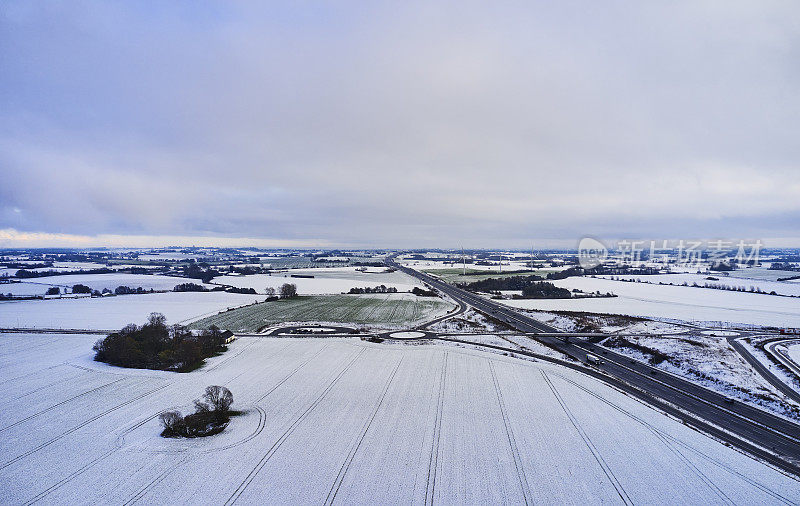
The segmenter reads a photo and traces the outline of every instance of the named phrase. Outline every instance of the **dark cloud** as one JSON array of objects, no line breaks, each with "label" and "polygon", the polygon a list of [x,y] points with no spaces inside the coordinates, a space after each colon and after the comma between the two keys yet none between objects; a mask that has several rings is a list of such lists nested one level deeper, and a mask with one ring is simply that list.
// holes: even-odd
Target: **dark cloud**
[{"label": "dark cloud", "polygon": [[528,2],[294,3],[5,3],[0,24],[0,172],[0,227],[51,233],[276,238],[362,245],[415,246],[504,244],[523,247],[533,239],[571,239],[581,235],[630,236],[799,237],[796,221],[786,218],[800,214],[800,108],[798,66],[800,13],[791,2],[694,2],[662,3]]}]

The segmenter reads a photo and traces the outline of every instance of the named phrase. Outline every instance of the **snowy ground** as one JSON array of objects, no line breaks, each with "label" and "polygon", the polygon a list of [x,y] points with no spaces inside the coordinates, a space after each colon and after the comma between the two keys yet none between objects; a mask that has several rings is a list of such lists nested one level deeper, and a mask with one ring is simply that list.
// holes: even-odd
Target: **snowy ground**
[{"label": "snowy ground", "polygon": [[[160,275],[109,273],[107,274],[80,274],[51,276],[28,279],[19,283],[6,283],[0,284],[0,293],[10,293],[17,296],[24,295],[44,295],[49,288],[55,286],[61,288],[71,288],[76,284],[82,284],[94,290],[101,291],[106,288],[112,291],[119,286],[127,286],[135,289],[140,287],[146,290],[171,290],[177,285],[190,282],[197,284],[203,284],[200,280]],[[212,289],[214,285],[203,285]]]},{"label": "snowy ground", "polygon": [[447,319],[432,325],[426,329],[436,332],[457,332],[484,331],[493,332],[497,331],[508,330],[507,326],[498,325],[491,321],[482,314],[469,307],[466,311],[452,318]]},{"label": "snowy ground", "polygon": [[588,332],[650,334],[670,334],[687,332],[687,327],[683,325],[618,315],[579,313],[555,313],[527,310],[525,315],[552,326],[559,330],[567,332]]},{"label": "snowy ground", "polygon": [[46,328],[69,329],[94,329],[101,330],[118,329],[129,323],[143,324],[151,312],[159,312],[165,315],[169,323],[177,323],[213,314],[231,307],[236,307],[262,300],[264,296],[245,295],[220,292],[200,292],[178,293],[161,293],[78,299],[61,299],[0,302],[0,328]]},{"label": "snowy ground", "polygon": [[770,280],[775,281],[780,278],[800,275],[800,272],[794,271],[774,270],[763,267],[748,267],[750,268],[738,269],[732,272],[731,275],[740,278],[760,280]]},{"label": "snowy ground", "polygon": [[[723,276],[719,274],[661,274],[657,275],[626,275],[604,276],[600,278],[612,278],[624,280],[630,280],[658,285],[659,283],[678,285],[686,284],[691,286],[696,283],[702,287],[706,285],[719,286],[730,288],[740,288],[747,291],[758,289],[766,293],[774,292],[781,295],[800,296],[800,284],[785,281],[781,282],[762,279],[753,279],[728,276]],[[710,277],[717,279],[712,280],[706,279]]]},{"label": "snowy ground", "polygon": [[795,344],[788,347],[787,352],[792,361],[800,366],[800,344]]},{"label": "snowy ground", "polygon": [[[70,271],[104,268],[108,267],[104,263],[82,262],[57,262],[53,262],[53,265],[49,267],[41,267],[26,269],[33,272],[52,271]],[[14,276],[20,268],[8,268],[0,264],[0,276]]]},{"label": "snowy ground", "polygon": [[[0,334],[0,381],[9,395],[0,414],[0,504],[20,504],[36,500],[51,504],[143,502],[149,504],[199,503],[286,504],[333,502],[371,504],[438,502],[452,504],[545,503],[723,503],[755,504],[790,503],[800,497],[800,482],[709,438],[591,378],[558,366],[449,347],[370,344],[358,340],[239,338],[225,355],[213,358],[205,368],[186,374],[118,369],[92,362],[90,348],[96,336],[71,336]],[[236,408],[247,411],[218,436],[193,440],[160,439],[156,414],[171,407],[186,410],[209,384],[225,385],[234,392]]]},{"label": "snowy ground", "polygon": [[540,299],[506,300],[501,301],[509,306],[546,311],[559,310],[617,314],[646,317],[669,318],[687,321],[719,322],[784,327],[800,327],[800,302],[794,298],[677,286],[667,286],[625,282],[607,279],[583,277],[571,277],[566,279],[554,281],[555,285],[571,289],[577,288],[586,292],[611,292],[619,296],[610,298],[566,299]]},{"label": "snowy ground", "polygon": [[[219,284],[226,284],[238,287],[253,288],[262,294],[267,286],[278,289],[283,283],[291,283],[297,285],[298,293],[305,295],[316,294],[320,295],[346,293],[352,288],[373,288],[382,284],[388,287],[393,287],[402,292],[410,291],[417,286],[423,286],[416,279],[398,271],[385,273],[385,269],[370,268],[365,272],[356,271],[354,267],[336,267],[334,268],[296,269],[271,275],[261,274],[240,276],[234,275],[222,276],[214,278],[213,282]],[[315,278],[292,278],[290,274],[311,275]]]}]

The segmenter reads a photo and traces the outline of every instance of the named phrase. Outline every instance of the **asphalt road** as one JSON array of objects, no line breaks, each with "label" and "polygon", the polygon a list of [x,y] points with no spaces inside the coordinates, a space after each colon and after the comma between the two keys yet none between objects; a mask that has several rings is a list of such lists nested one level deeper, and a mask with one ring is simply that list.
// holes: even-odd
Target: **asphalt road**
[{"label": "asphalt road", "polygon": [[780,344],[785,345],[789,343],[796,345],[800,343],[800,339],[781,337],[782,338],[771,340],[765,343],[765,350],[784,365],[789,370],[796,375],[800,376],[800,366],[792,358],[789,354],[776,347]]},{"label": "asphalt road", "polygon": [[[603,363],[592,367],[617,381],[609,382],[709,433],[796,475],[800,475],[800,426],[754,407],[734,401],[718,393],[592,343],[566,340],[555,336],[536,336],[539,341],[585,364],[587,352],[600,357]],[[508,307],[443,282],[431,276],[400,265],[390,258],[387,264],[421,280],[443,293],[499,320],[522,332],[558,334],[558,330],[524,315]]]},{"label": "asphalt road", "polygon": [[759,373],[776,388],[782,392],[788,397],[800,403],[800,393],[793,389],[776,376],[763,364],[735,337],[730,337],[726,339],[732,347]]}]

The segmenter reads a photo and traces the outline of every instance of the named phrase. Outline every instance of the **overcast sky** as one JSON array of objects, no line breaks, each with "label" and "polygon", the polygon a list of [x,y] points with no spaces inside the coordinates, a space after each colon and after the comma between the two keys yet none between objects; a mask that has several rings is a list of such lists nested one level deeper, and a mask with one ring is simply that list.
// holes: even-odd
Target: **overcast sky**
[{"label": "overcast sky", "polygon": [[508,2],[185,2],[69,2],[5,1],[0,9],[0,246],[52,244],[210,242],[288,246],[473,247],[572,244],[585,235],[609,238],[776,238],[796,245],[800,236],[800,8],[796,1]]}]

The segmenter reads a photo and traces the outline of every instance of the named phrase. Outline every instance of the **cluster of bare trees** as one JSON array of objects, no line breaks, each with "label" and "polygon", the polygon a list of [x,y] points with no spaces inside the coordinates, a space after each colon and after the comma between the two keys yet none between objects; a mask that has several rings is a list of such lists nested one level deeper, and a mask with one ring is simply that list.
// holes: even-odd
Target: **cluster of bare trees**
[{"label": "cluster of bare trees", "polygon": [[162,436],[167,437],[200,437],[212,435],[221,432],[227,424],[231,413],[230,408],[233,403],[233,396],[228,388],[221,386],[214,385],[206,387],[203,397],[194,401],[195,413],[185,417],[177,410],[163,412],[158,416],[163,427]]},{"label": "cluster of bare trees", "polygon": [[269,299],[270,298],[290,298],[294,297],[298,294],[296,285],[291,283],[285,283],[277,290],[273,287],[268,287],[264,290]]}]

